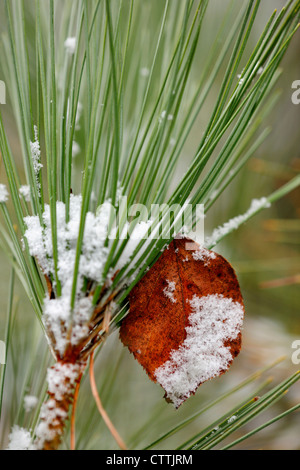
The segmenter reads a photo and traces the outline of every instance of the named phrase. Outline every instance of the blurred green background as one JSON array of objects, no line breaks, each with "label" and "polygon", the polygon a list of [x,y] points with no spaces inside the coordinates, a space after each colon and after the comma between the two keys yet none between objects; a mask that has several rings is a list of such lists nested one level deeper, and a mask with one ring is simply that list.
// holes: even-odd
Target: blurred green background
[{"label": "blurred green background", "polygon": [[[287,359],[271,372],[278,381],[300,368],[291,361],[293,339],[300,339],[300,205],[299,188],[247,223],[217,246],[215,250],[227,258],[236,270],[241,285],[246,307],[246,318],[244,327],[242,352],[226,375],[202,386],[194,397],[176,412],[162,400],[162,389],[149,381],[145,373],[119,341],[117,332],[109,338],[97,362],[97,376],[102,399],[113,421],[122,435],[138,447],[145,445],[185,416],[189,416],[209,398],[216,397],[229,386],[238,382],[254,371],[285,355]],[[275,88],[280,94],[277,104],[263,124],[262,128],[271,126],[272,130],[266,140],[232,184],[208,213],[205,228],[207,235],[217,226],[248,209],[252,198],[259,198],[269,194],[297,174],[300,168],[300,105],[291,103],[292,82],[300,79],[300,32],[298,31],[282,63],[282,74]],[[2,419],[2,446],[7,442],[7,431],[14,422],[15,412],[22,397],[18,394],[29,366],[34,359],[37,365],[28,393],[35,393],[39,374],[45,374],[45,367],[40,362],[47,347],[30,304],[21,286],[17,281],[14,300],[15,315],[12,345],[15,357],[9,356],[5,398],[6,411]],[[84,381],[79,398],[77,435],[79,448],[114,448],[114,443],[92,404],[88,383]],[[240,448],[289,449],[300,449],[299,435],[300,417],[298,412],[243,443]],[[229,1],[210,0],[200,46],[199,58],[193,75],[197,81],[197,67],[201,68],[201,55],[205,53],[214,36],[215,29],[210,26],[220,24]],[[204,126],[221,81],[223,68],[184,150],[177,173],[178,178],[190,160],[199,138],[199,132]],[[5,331],[9,278],[11,269],[5,253],[0,252],[0,339],[4,338]],[[263,0],[248,48],[253,47],[258,36],[274,8],[284,6],[283,1]],[[3,111],[7,129],[17,164],[20,151],[13,114],[8,100]],[[215,416],[205,415],[193,423],[186,432],[186,438],[229,409],[234,402],[229,402],[214,410]],[[276,407],[278,413],[300,401],[299,382]],[[165,448],[175,448],[178,437],[174,436],[164,444]],[[4,31],[6,27],[0,3],[0,30]],[[264,421],[276,413],[273,408],[264,414]],[[154,14],[159,0],[151,0],[151,8]],[[2,163],[0,169],[1,182],[6,182]],[[139,0],[144,2],[149,9],[149,0]],[[262,418],[258,418],[256,424],[260,424]],[[0,57],[0,80],[2,75]]]}]

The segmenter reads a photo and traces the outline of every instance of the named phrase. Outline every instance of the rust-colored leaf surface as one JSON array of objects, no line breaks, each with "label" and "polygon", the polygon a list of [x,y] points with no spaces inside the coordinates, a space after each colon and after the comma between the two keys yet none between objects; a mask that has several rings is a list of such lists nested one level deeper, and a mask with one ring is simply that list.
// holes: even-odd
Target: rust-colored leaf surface
[{"label": "rust-colored leaf surface", "polygon": [[128,347],[153,381],[160,383],[166,393],[166,398],[174,404],[176,408],[190,396],[204,382],[222,374],[228,369],[241,348],[241,328],[244,315],[244,305],[237,278],[231,265],[221,256],[214,252],[204,249],[187,238],[174,239],[158,260],[131,292],[129,299],[131,311],[123,321],[120,330],[120,337],[124,345]]}]

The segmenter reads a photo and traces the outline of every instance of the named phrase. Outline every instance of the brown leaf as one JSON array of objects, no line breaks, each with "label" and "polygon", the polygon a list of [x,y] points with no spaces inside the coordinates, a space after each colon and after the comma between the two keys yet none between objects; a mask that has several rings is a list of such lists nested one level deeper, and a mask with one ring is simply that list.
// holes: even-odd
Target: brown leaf
[{"label": "brown leaf", "polygon": [[[120,330],[120,338],[144,368],[152,380],[160,383],[165,390],[167,399],[177,407],[191,395],[205,381],[222,374],[228,369],[241,348],[241,329],[244,313],[244,305],[237,278],[232,267],[222,256],[201,247],[191,240],[182,238],[173,240],[157,261],[130,293],[130,312],[123,321]],[[192,251],[190,243],[194,243]]]}]

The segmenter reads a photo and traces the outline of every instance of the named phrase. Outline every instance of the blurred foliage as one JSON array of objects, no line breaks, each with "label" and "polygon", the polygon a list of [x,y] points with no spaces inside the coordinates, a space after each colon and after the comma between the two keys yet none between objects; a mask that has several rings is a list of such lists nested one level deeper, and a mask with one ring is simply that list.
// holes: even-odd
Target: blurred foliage
[{"label": "blurred foliage", "polygon": [[[97,373],[100,395],[120,433],[127,436],[128,442],[139,447],[149,443],[178,421],[200,407],[205,400],[216,397],[230,385],[282,355],[287,353],[287,360],[271,372],[279,379],[296,370],[290,359],[292,339],[300,336],[300,321],[299,317],[300,297],[299,281],[300,267],[300,188],[252,220],[221,243],[216,250],[227,258],[236,270],[241,284],[246,306],[246,319],[244,331],[244,349],[228,374],[205,385],[176,412],[162,400],[162,390],[149,381],[144,372],[120,343],[116,332],[110,337],[101,354],[101,361],[97,361]],[[300,126],[300,105],[293,105],[291,99],[291,83],[300,78],[300,32],[298,31],[282,63],[283,73],[277,85],[281,92],[278,103],[264,123],[264,127],[271,126],[272,131],[265,141],[234,182],[211,209],[206,220],[207,235],[215,227],[247,209],[252,198],[267,195],[299,172],[300,166],[299,130]],[[44,373],[44,361],[48,360],[46,342],[42,336],[35,316],[21,286],[16,282],[14,305],[14,326],[12,348],[14,356],[8,356],[9,365],[14,364],[16,375],[8,374],[6,386],[14,395],[14,409],[8,409],[2,419],[2,427],[10,427],[12,423],[11,417],[22,404],[22,397],[19,393],[35,358],[36,367],[28,393],[38,394],[34,377],[40,370]],[[77,430],[78,448],[99,448],[99,443],[108,448],[114,448],[114,443],[91,402],[91,396],[88,383],[84,381],[79,395],[78,419],[82,424]],[[299,438],[299,412],[241,444],[240,448],[289,449],[300,449]],[[210,0],[207,14],[209,19],[202,33],[198,62],[198,66],[201,71],[201,55],[205,54],[215,32],[209,25],[220,24],[229,1]],[[4,252],[0,252],[0,339],[4,337],[10,267]],[[234,405],[235,398],[231,397],[228,404],[221,403],[214,411],[200,417],[186,430],[186,439]],[[205,121],[200,117],[185,148],[177,174],[187,167]],[[284,1],[264,0],[253,34],[253,40],[247,47],[253,46],[255,36],[262,28],[273,9],[284,5]],[[15,138],[16,130],[9,103],[5,107],[6,127],[9,131],[14,154],[18,155],[19,141]],[[300,401],[300,386],[298,382],[289,395],[276,406],[278,413]],[[211,92],[209,102],[213,103],[224,70],[220,70],[219,78]],[[180,436],[174,436],[163,445],[173,448],[182,440]],[[151,14],[155,15],[155,0],[143,0],[147,9],[151,3]],[[27,425],[31,420],[25,415],[20,421]],[[133,420],[135,425],[132,434],[128,427]],[[3,18],[3,1],[0,5],[0,18]],[[280,280],[274,288],[270,282],[274,280]],[[155,427],[149,427],[147,423],[156,421]],[[147,441],[140,441],[140,436],[147,436]],[[1,166],[1,181],[5,178]],[[273,416],[274,411],[269,411],[267,417]],[[208,104],[203,113],[210,112]],[[257,418],[256,426],[261,423],[261,418]],[[5,27],[0,20],[0,31]],[[113,381],[119,385],[111,387]],[[147,432],[139,432],[145,427]],[[3,400],[11,398],[6,395]]]}]

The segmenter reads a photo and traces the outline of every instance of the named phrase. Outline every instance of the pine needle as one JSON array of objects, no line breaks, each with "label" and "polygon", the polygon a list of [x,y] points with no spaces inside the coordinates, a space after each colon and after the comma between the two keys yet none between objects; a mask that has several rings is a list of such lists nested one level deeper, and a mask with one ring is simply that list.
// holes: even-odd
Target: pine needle
[{"label": "pine needle", "polygon": [[97,388],[95,380],[94,371],[94,353],[92,353],[90,357],[90,363],[89,370],[90,382],[92,393],[96,403],[98,410],[110,432],[120,448],[123,450],[128,450],[123,440],[120,436],[118,432],[112,423],[109,417],[102,404]]}]

